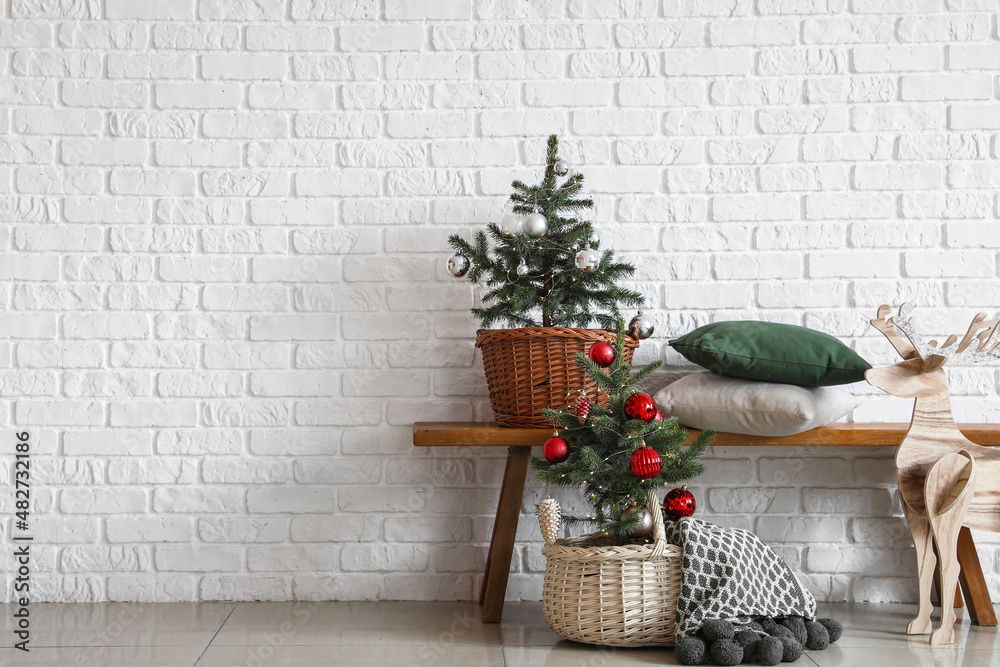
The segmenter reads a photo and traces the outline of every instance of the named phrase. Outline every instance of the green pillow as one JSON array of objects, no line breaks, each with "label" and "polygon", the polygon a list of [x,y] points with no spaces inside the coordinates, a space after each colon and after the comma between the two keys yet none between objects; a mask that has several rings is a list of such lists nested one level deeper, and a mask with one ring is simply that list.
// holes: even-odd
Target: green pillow
[{"label": "green pillow", "polygon": [[726,321],[706,325],[669,342],[671,346],[690,361],[721,375],[809,387],[836,385],[862,381],[865,372],[871,368],[870,364],[837,339],[825,333],[799,326],[785,324],[753,321]]}]

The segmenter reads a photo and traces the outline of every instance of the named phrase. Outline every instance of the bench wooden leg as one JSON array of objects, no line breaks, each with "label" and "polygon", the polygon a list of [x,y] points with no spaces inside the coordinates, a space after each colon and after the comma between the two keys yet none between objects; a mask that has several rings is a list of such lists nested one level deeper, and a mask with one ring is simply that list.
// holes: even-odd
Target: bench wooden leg
[{"label": "bench wooden leg", "polygon": [[958,561],[961,567],[959,578],[959,582],[967,603],[968,610],[971,621],[974,625],[994,627],[998,625],[997,619],[986,583],[970,529],[963,526],[959,534],[957,544],[957,551]]},{"label": "bench wooden leg", "polygon": [[483,605],[482,618],[483,623],[499,623],[501,619],[508,577],[529,461],[531,450],[530,446],[518,446],[509,448],[491,540],[480,597],[480,604]]}]

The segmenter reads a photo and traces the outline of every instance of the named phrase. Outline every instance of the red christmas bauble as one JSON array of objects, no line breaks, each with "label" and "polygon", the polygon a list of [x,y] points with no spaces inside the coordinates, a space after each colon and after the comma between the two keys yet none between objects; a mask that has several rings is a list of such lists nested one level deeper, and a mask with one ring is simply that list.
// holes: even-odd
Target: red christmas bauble
[{"label": "red christmas bauble", "polygon": [[547,439],[543,444],[543,456],[551,463],[560,463],[566,460],[569,455],[569,444],[563,437],[554,436]]},{"label": "red christmas bauble", "polygon": [[589,417],[592,408],[593,402],[586,394],[581,391],[580,395],[575,400],[573,406],[573,413],[578,419],[581,424],[585,424]]},{"label": "red christmas bauble", "polygon": [[597,365],[602,368],[607,368],[615,361],[615,350],[612,345],[604,341],[600,341],[592,345],[588,353],[589,358]]},{"label": "red christmas bauble", "polygon": [[627,416],[631,419],[637,419],[648,422],[653,420],[658,410],[654,400],[648,394],[642,393],[635,393],[625,402],[625,411]]},{"label": "red christmas bauble", "polygon": [[654,449],[645,445],[634,451],[630,459],[630,470],[635,476],[645,480],[653,479],[659,475],[662,469],[662,459],[659,453]]},{"label": "red christmas bauble", "polygon": [[662,421],[664,420],[664,416],[662,412],[658,409],[655,414],[654,419],[656,421]]},{"label": "red christmas bauble", "polygon": [[667,520],[675,520],[693,515],[696,507],[695,498],[686,487],[676,488],[666,494],[663,504],[664,515]]}]

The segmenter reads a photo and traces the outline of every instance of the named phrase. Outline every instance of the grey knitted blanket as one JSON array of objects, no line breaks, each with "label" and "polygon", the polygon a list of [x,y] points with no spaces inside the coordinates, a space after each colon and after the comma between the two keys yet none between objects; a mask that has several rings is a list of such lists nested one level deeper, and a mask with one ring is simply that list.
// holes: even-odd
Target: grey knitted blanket
[{"label": "grey knitted blanket", "polygon": [[719,619],[743,625],[760,616],[772,617],[797,616],[815,619],[816,601],[785,563],[753,533],[739,529],[723,528],[699,519],[685,518],[665,524],[667,541],[683,549],[682,583],[677,612],[677,638],[695,633],[706,620]]}]

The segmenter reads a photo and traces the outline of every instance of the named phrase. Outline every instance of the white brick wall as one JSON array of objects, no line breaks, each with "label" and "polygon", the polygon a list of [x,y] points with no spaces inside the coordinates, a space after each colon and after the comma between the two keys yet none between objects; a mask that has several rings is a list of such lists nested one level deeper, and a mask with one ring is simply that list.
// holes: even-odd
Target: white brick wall
[{"label": "white brick wall", "polygon": [[[976,308],[999,308],[997,210],[1000,45],[993,3],[956,1],[738,0],[362,0],[16,0],[0,4],[0,184],[0,408],[8,421],[1,451],[11,453],[13,426],[31,428],[35,444],[35,519],[39,595],[48,600],[472,598],[478,589],[503,463],[503,451],[413,449],[409,430],[413,420],[482,419],[490,415],[469,309],[477,292],[445,273],[446,237],[498,218],[512,177],[536,178],[547,133],[562,133],[564,156],[587,173],[605,236],[635,264],[659,331],[637,357],[679,362],[664,340],[716,318],[764,318],[809,325],[843,336],[878,364],[892,361],[891,349],[865,327],[879,302],[914,299],[936,332],[959,331]],[[911,600],[914,568],[893,485],[892,452],[872,449],[729,449],[711,452],[708,474],[693,485],[704,518],[756,530],[803,574],[821,599]],[[510,586],[511,597],[538,599],[544,565],[531,509],[543,491],[530,482]],[[1000,421],[996,367],[953,371],[958,416],[968,420]],[[858,386],[869,397],[856,420],[907,419],[907,405]],[[994,593],[1000,593],[1000,538],[982,535],[981,553]],[[576,493],[558,490],[567,507],[580,506]]]}]

